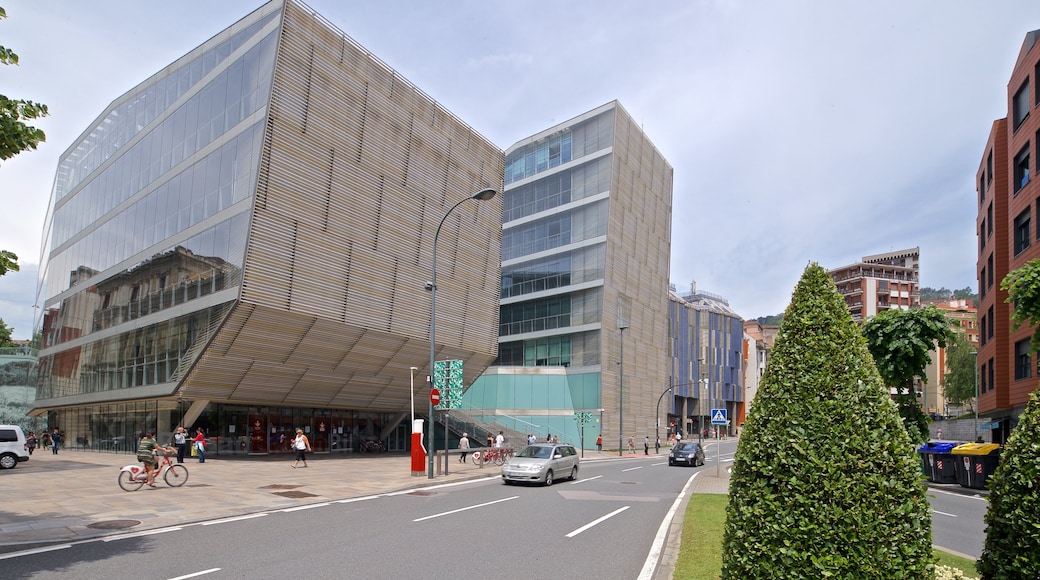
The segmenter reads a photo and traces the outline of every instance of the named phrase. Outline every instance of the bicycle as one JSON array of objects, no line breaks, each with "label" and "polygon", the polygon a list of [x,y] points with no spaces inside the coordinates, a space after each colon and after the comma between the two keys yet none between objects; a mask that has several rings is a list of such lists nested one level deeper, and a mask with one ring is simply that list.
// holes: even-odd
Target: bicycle
[{"label": "bicycle", "polygon": [[[176,449],[170,448],[159,448],[162,458],[156,471],[153,480],[158,480],[161,476],[168,486],[175,487],[183,486],[188,478],[188,469],[182,464],[174,464],[169,457],[176,454]],[[129,492],[138,490],[147,482],[147,473],[142,464],[122,466],[118,476],[118,484],[125,491]]]},{"label": "bicycle", "polygon": [[513,457],[513,450],[506,448],[490,448],[478,451],[473,453],[474,462],[479,464],[479,462],[488,463],[494,462],[497,465],[502,465],[507,460]]},{"label": "bicycle", "polygon": [[385,451],[384,445],[379,441],[370,440],[366,440],[360,444],[359,448],[359,452],[364,453],[381,453]]}]

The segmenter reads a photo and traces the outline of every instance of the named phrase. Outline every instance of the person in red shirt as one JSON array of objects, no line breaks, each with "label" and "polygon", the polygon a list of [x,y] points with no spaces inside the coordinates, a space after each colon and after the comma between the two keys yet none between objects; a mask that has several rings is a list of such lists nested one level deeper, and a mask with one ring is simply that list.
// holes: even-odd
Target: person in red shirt
[{"label": "person in red shirt", "polygon": [[205,462],[205,452],[206,444],[205,437],[201,428],[199,427],[193,440],[195,446],[198,452],[199,463]]}]

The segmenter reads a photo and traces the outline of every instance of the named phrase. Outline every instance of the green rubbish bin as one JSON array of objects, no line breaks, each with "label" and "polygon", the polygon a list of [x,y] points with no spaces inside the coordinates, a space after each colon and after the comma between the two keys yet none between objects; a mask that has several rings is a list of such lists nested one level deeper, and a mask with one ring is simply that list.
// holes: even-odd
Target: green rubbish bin
[{"label": "green rubbish bin", "polygon": [[920,454],[924,473],[929,481],[947,484],[959,483],[956,472],[956,460],[951,454],[952,449],[958,446],[958,442],[944,441],[930,441],[918,448],[918,453]]},{"label": "green rubbish bin", "polygon": [[975,489],[987,489],[986,483],[989,476],[993,474],[999,462],[999,455],[1002,447],[997,444],[975,443],[966,443],[953,448],[950,453],[955,459],[957,482],[963,487]]}]

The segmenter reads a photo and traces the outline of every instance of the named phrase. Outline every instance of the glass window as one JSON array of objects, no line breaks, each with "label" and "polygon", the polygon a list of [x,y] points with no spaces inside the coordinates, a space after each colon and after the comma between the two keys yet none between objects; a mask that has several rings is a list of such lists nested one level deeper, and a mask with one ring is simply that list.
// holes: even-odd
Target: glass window
[{"label": "glass window", "polygon": [[1019,127],[1029,114],[1029,82],[1028,78],[1021,86],[1015,94],[1013,98],[1012,106],[1013,120],[1013,129],[1017,131]]},{"label": "glass window", "polygon": [[1014,219],[1014,252],[1016,256],[1030,247],[1031,239],[1031,208],[1027,208]]},{"label": "glass window", "polygon": [[1032,376],[1030,348],[1030,339],[1025,339],[1015,342],[1015,379],[1021,379],[1028,378]]},{"label": "glass window", "polygon": [[1019,153],[1015,156],[1014,163],[1014,190],[1016,193],[1024,187],[1030,180],[1030,148],[1028,142]]}]

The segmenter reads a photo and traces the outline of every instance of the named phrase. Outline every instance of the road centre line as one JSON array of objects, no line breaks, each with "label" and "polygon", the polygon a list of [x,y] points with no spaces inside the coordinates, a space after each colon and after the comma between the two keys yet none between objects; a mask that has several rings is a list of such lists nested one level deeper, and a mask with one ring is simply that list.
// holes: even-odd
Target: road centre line
[{"label": "road centre line", "polygon": [[600,475],[592,477],[568,482],[571,485],[575,485],[593,480],[604,477],[601,475]]},{"label": "road centre line", "polygon": [[637,466],[639,467],[634,467],[626,469],[621,470],[624,472],[626,472],[641,469],[644,467],[642,466]]},{"label": "road centre line", "polygon": [[252,514],[227,518],[213,521],[204,522],[200,525],[205,526],[228,523],[262,517],[267,515],[267,513],[255,513],[257,514]]},{"label": "road centre line", "polygon": [[63,544],[59,545],[13,552],[4,554],[0,554],[0,560],[8,559],[23,556],[31,555],[69,548],[73,545],[71,544]]},{"label": "road centre line", "polygon": [[629,508],[631,506],[624,506],[585,525],[565,535],[565,537],[570,538],[575,536],[616,515],[621,513]]},{"label": "road centre line", "polygon": [[936,510],[932,510],[933,513],[942,515],[956,518],[959,515],[944,512]]},{"label": "road centre line", "polygon": [[196,577],[222,570],[219,568],[213,568],[211,569],[205,570],[190,574],[171,578],[168,580],[183,580]]},{"label": "road centre line", "polygon": [[336,500],[335,503],[351,503],[376,499],[384,496],[381,495],[374,495],[370,496],[366,496]]},{"label": "road centre line", "polygon": [[472,509],[483,507],[519,498],[519,496],[514,496],[505,498],[484,503],[457,509],[412,520],[414,522],[418,522],[465,511]]}]

